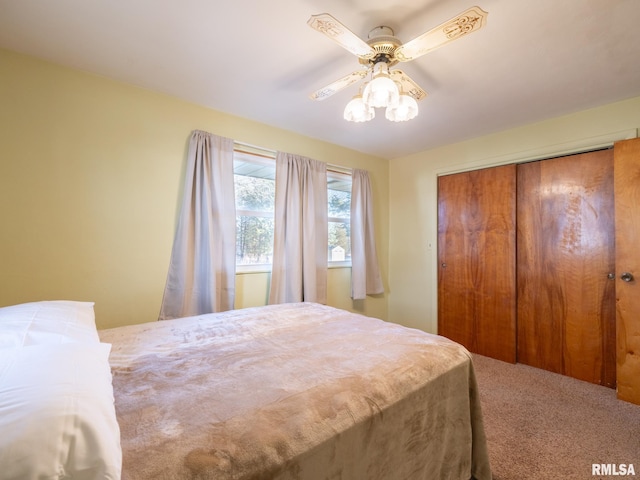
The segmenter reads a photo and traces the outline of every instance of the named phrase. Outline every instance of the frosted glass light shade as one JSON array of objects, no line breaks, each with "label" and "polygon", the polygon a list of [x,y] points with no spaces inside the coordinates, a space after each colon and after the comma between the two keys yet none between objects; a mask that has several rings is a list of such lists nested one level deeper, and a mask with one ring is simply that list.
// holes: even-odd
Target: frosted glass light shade
[{"label": "frosted glass light shade", "polygon": [[344,119],[348,121],[357,122],[365,122],[374,118],[375,112],[373,108],[364,103],[362,95],[357,94],[346,106],[344,112]]},{"label": "frosted glass light shade", "polygon": [[399,91],[397,85],[390,77],[387,64],[384,62],[378,62],[374,67],[373,79],[366,85],[363,94],[363,101],[368,105],[375,108],[384,107],[395,107],[399,101]]},{"label": "frosted glass light shade", "polygon": [[389,120],[395,122],[406,121],[415,118],[418,113],[418,105],[416,100],[412,96],[403,93],[400,96],[399,104],[395,107],[390,107],[386,109],[385,117]]}]

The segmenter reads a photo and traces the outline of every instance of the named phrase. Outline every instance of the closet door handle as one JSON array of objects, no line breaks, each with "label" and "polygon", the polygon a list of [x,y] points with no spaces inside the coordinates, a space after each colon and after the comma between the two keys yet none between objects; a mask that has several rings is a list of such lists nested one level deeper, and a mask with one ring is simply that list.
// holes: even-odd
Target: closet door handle
[{"label": "closet door handle", "polygon": [[634,280],[634,275],[628,272],[624,272],[623,274],[622,272],[620,279],[626,282],[633,282]]}]

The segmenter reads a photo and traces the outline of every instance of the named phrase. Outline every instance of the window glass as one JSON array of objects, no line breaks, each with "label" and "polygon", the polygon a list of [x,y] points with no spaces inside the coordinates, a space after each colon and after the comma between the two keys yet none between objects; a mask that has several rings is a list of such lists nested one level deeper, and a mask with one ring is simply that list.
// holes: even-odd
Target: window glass
[{"label": "window glass", "polygon": [[265,159],[259,156],[235,151],[234,156],[234,172],[236,207],[236,265],[268,265],[272,264],[273,246],[275,185],[275,162],[271,159]]},{"label": "window glass", "polygon": [[328,262],[346,262],[350,263],[351,259],[350,240],[350,217],[351,195],[351,174],[334,172],[330,171],[328,174],[328,212]]}]

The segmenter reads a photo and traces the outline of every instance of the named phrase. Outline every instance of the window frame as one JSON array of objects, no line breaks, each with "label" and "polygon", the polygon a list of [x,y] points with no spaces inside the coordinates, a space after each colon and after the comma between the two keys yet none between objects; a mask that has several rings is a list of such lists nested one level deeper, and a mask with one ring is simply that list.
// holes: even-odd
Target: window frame
[{"label": "window frame", "polygon": [[[238,147],[237,143],[234,147],[234,178],[235,176],[235,164],[236,160],[263,166],[273,168],[275,183],[275,155],[253,147],[242,145]],[[272,268],[272,263],[236,264],[236,274],[252,273],[271,272]],[[275,221],[275,211],[238,209],[236,206],[236,221],[239,216],[245,216],[263,218],[269,218]],[[236,231],[236,242],[238,233]]]},{"label": "window frame", "polygon": [[[349,184],[349,197],[351,194],[352,174],[352,170],[344,167],[340,167],[333,165],[327,164],[327,194],[329,190],[340,190],[330,188],[331,185],[330,180],[342,181]],[[348,260],[340,261],[331,261],[328,256],[327,260],[328,264],[328,268],[338,268],[351,267],[351,256]],[[328,216],[327,227],[329,229],[329,223],[343,223],[347,225],[350,231],[351,214],[349,211],[349,218],[339,217],[334,217]]]},{"label": "window frame", "polygon": [[[238,160],[274,168],[274,178],[275,176],[275,170],[276,152],[274,152],[257,147],[236,142],[234,149],[234,171],[235,169],[235,161]],[[349,183],[349,194],[351,193],[352,169],[350,168],[327,164],[327,195],[331,189],[329,180],[333,179]],[[272,271],[272,263],[265,263],[261,264],[246,264],[242,265],[236,264],[236,274],[269,273]],[[236,208],[236,219],[240,216],[250,216],[264,218],[271,218],[275,221],[275,212],[260,211],[241,209]],[[351,267],[351,259],[340,261],[331,261],[327,254],[327,268],[342,268]],[[344,223],[350,227],[350,211],[348,218],[338,217],[327,217],[327,230],[330,223]]]}]

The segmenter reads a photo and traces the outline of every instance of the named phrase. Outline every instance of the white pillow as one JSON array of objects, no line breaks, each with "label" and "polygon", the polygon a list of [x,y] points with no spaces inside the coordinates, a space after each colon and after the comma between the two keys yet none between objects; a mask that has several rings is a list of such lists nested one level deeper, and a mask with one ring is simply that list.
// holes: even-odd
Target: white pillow
[{"label": "white pillow", "polygon": [[94,303],[58,300],[27,303],[0,308],[0,348],[45,344],[73,342],[83,342],[96,343],[100,342],[95,323]]},{"label": "white pillow", "polygon": [[79,480],[120,479],[122,457],[119,428],[116,420],[111,373],[108,360],[110,344],[65,343],[0,349],[0,449],[0,474],[4,480],[15,479],[26,480],[68,478]]}]

